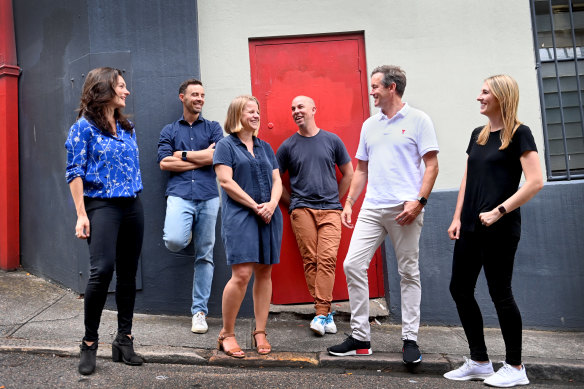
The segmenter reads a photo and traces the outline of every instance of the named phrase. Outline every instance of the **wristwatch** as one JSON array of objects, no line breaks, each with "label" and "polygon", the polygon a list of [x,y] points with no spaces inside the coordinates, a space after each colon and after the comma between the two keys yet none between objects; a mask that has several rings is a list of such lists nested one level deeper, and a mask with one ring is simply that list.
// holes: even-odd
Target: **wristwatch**
[{"label": "wristwatch", "polygon": [[187,161],[187,151],[182,151],[182,155],[181,159],[184,161]]},{"label": "wristwatch", "polygon": [[421,196],[420,197],[416,199],[424,206],[427,204],[427,199],[425,197]]},{"label": "wristwatch", "polygon": [[505,214],[507,212],[505,207],[502,205],[501,204],[498,208],[498,210],[501,214]]}]

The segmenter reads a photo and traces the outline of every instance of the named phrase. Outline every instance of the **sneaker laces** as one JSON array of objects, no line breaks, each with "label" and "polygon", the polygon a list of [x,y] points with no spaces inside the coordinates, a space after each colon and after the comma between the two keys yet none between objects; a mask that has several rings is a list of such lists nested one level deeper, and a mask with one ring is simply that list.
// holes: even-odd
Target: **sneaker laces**
[{"label": "sneaker laces", "polygon": [[458,370],[462,372],[465,372],[471,370],[473,366],[472,367],[472,363],[473,361],[465,356],[463,356],[464,360],[465,360],[464,364],[457,369]]},{"label": "sneaker laces", "polygon": [[325,323],[329,323],[334,321],[333,316],[334,315],[336,314],[336,311],[333,311],[326,316],[326,320]]},{"label": "sneaker laces", "polygon": [[496,373],[497,374],[505,377],[510,376],[511,376],[516,373],[521,371],[519,370],[518,370],[504,361],[501,361],[503,365]]}]

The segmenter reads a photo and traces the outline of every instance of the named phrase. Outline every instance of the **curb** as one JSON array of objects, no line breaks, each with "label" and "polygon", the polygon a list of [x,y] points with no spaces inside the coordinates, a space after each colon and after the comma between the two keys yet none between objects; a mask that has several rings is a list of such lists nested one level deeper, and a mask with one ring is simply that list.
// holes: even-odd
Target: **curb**
[{"label": "curb", "polygon": [[[306,353],[292,352],[273,352],[265,356],[261,356],[254,351],[246,351],[246,358],[238,359],[230,357],[216,350],[152,346],[140,346],[138,354],[143,357],[146,363],[222,366],[227,367],[248,367],[257,368],[261,367],[282,368],[322,368],[355,370],[359,369],[420,374],[441,375],[459,365],[463,362],[463,358],[440,354],[423,354],[423,362],[418,366],[411,368],[403,364],[401,353],[390,353],[378,352],[368,356],[356,356],[338,357],[332,356],[325,352],[310,352]],[[575,360],[527,358],[524,362],[528,370],[528,378],[536,380],[567,381],[584,382],[584,361]],[[54,355],[77,358],[79,354],[78,346],[58,346],[39,343],[35,344],[17,345],[0,344],[0,352],[13,353],[26,353],[44,355]],[[111,345],[105,344],[100,346],[97,356],[101,359],[111,359]],[[493,363],[495,370],[500,367],[502,363]]]}]

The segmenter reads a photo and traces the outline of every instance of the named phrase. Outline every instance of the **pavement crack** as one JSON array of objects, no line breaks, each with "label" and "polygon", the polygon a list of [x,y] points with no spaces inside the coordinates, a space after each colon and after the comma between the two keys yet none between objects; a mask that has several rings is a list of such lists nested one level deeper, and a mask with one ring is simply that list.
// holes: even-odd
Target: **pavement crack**
[{"label": "pavement crack", "polygon": [[66,292],[52,302],[31,315],[28,319],[19,325],[16,326],[4,336],[6,338],[10,338],[19,330],[41,314],[47,310],[52,307],[60,301],[66,296]]}]

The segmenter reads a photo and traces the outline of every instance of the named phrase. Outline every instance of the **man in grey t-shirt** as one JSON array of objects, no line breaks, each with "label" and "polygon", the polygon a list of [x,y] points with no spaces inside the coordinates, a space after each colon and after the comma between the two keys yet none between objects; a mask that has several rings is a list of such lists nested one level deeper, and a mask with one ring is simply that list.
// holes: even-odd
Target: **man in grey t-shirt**
[{"label": "man in grey t-shirt", "polygon": [[[309,327],[317,334],[336,333],[337,329],[332,317],[331,306],[336,267],[337,253],[341,237],[341,214],[342,208],[340,201],[349,188],[353,173],[351,159],[341,139],[335,134],[319,129],[315,122],[316,107],[312,98],[304,96],[298,96],[291,102],[292,116],[299,130],[283,142],[277,152],[280,173],[289,172],[291,193],[284,190],[280,201],[288,207],[292,226],[304,264],[305,277],[309,291],[315,302],[316,314]],[[335,165],[339,168],[343,178],[337,183]]]}]

